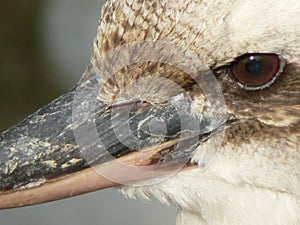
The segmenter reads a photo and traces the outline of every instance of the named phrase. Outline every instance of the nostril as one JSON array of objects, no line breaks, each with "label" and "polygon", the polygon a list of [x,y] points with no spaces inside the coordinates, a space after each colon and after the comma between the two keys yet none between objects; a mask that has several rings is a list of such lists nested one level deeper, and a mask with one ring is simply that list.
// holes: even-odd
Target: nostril
[{"label": "nostril", "polygon": [[154,118],[149,122],[149,129],[151,134],[156,135],[160,135],[165,136],[167,133],[167,128],[166,124],[162,119]]}]

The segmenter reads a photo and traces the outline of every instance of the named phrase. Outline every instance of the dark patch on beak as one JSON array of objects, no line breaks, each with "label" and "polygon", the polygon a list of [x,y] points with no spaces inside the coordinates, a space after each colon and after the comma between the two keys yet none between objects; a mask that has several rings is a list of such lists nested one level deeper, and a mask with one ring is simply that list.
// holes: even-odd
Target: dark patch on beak
[{"label": "dark patch on beak", "polygon": [[[74,96],[75,88],[68,92],[30,116],[20,123],[0,135],[0,171],[1,175],[0,186],[0,190],[4,191],[18,188],[33,182],[37,182],[43,179],[49,179],[85,168],[87,165],[81,156],[79,148],[76,144],[71,125],[72,123],[72,103]],[[75,158],[79,160],[71,165],[67,166],[70,161]],[[66,167],[62,167],[65,163]]]},{"label": "dark patch on beak", "polygon": [[[111,157],[122,159],[130,164],[148,166],[146,165],[159,164],[163,170],[171,167],[179,162],[188,162],[195,148],[209,137],[213,131],[207,131],[209,121],[191,114],[191,105],[179,100],[176,108],[173,103],[151,104],[146,102],[132,101],[113,106],[99,100],[95,100],[95,108],[93,116],[99,138],[107,151],[93,152],[98,148],[93,141],[86,142],[83,147],[78,145],[74,133],[92,118],[83,118],[79,121],[72,121],[72,113],[84,103],[84,99],[89,99],[93,88],[91,84],[95,83],[97,78],[94,74],[77,84],[85,89],[82,101],[75,101],[79,104],[74,104],[77,88],[71,90],[30,116],[20,123],[1,134],[0,139],[0,197],[12,193],[44,185],[67,175],[79,173],[90,166],[104,164],[109,161]],[[124,144],[126,137],[120,140],[120,136],[116,135],[116,130],[125,123],[128,125],[131,133],[136,139],[136,145],[140,149],[133,149]],[[150,129],[153,119],[164,121],[165,128],[154,131]],[[20,204],[16,203],[0,206],[0,208],[21,206],[27,204],[39,203],[39,199],[35,202]],[[91,159],[88,163],[81,153],[82,148],[90,152]],[[124,121],[123,112],[129,115],[128,119]],[[182,129],[183,119],[184,117],[184,126],[190,129]],[[90,136],[87,128],[83,134]],[[112,110],[117,110],[117,114],[112,115]],[[52,200],[50,198],[40,202]],[[142,149],[146,150],[136,152]]]}]

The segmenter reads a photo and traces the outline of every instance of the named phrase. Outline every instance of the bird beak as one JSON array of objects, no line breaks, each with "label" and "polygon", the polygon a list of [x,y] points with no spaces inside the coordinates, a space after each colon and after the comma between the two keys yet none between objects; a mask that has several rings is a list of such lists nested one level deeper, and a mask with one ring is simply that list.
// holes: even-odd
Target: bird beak
[{"label": "bird beak", "polygon": [[[131,185],[141,181],[149,180],[153,183],[158,181],[150,178],[159,177],[164,179],[183,169],[191,167],[189,163],[194,151],[198,146],[220,130],[220,124],[224,125],[224,120],[218,119],[218,125],[213,125],[211,117],[191,114],[192,108],[192,99],[187,100],[180,95],[163,104],[154,104],[138,101],[127,101],[115,104],[109,104],[98,99],[99,92],[97,76],[92,69],[88,69],[87,74],[76,87],[39,110],[18,124],[1,134],[0,139],[0,209],[12,208],[42,203],[65,198],[121,184]],[[208,153],[204,164],[208,162],[214,157]]]}]

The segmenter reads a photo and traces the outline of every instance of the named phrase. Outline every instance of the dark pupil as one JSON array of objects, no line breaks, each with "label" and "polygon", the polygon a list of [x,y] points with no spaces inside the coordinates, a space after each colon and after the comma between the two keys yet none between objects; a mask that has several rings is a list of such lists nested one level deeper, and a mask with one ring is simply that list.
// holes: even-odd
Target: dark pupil
[{"label": "dark pupil", "polygon": [[255,57],[251,56],[248,60],[247,64],[246,65],[246,70],[250,73],[259,73],[261,70],[261,66],[262,68],[261,62],[256,60]]}]

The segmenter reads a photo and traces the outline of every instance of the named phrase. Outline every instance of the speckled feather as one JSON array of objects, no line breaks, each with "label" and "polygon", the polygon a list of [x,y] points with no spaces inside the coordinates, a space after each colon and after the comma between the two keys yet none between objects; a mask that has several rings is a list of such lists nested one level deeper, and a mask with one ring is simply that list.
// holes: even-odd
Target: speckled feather
[{"label": "speckled feather", "polygon": [[[123,186],[120,191],[125,195],[133,198],[140,197],[148,199],[154,197],[168,204],[174,204],[179,207],[177,225],[187,224],[234,225],[242,224],[273,225],[300,225],[300,219],[300,118],[300,44],[299,40],[300,32],[300,0],[264,0],[214,0],[170,0],[166,1],[144,0],[109,0],[104,7],[99,24],[97,36],[94,43],[90,66],[97,74],[104,87],[99,94],[99,99],[110,105],[117,100],[128,99],[138,99],[159,105],[171,96],[179,94],[171,87],[160,86],[158,81],[149,87],[145,81],[139,89],[135,89],[135,81],[142,77],[162,77],[175,82],[188,90],[194,101],[192,105],[194,114],[202,113],[205,101],[200,90],[193,87],[193,81],[187,74],[173,66],[152,62],[141,62],[119,70],[109,78],[114,82],[107,82],[108,77],[103,71],[101,60],[109,52],[122,45],[138,41],[164,41],[171,44],[175,44],[196,54],[204,65],[214,69],[227,65],[237,57],[246,53],[275,53],[281,55],[286,61],[287,65],[277,81],[269,88],[253,92],[243,90],[225,72],[217,77],[224,95],[228,117],[236,122],[226,128],[224,140],[220,149],[218,156],[206,171],[195,169],[179,173],[167,181],[155,185],[139,187]],[[201,153],[206,143],[202,143],[190,162],[199,164]],[[55,163],[50,160],[45,163],[50,169]],[[87,73],[83,80],[92,74]],[[43,141],[42,145],[50,145]],[[11,150],[17,152],[17,147]],[[13,162],[10,169],[14,169]],[[126,88],[130,89],[125,93]]]},{"label": "speckled feather", "polygon": [[[239,119],[240,122],[228,127],[222,147],[215,162],[203,173],[196,170],[182,173],[163,183],[153,186],[136,188],[124,187],[121,191],[127,196],[148,198],[153,195],[164,202],[178,205],[180,210],[177,224],[300,224],[300,201],[299,197],[300,181],[300,123],[300,100],[299,96],[300,84],[300,49],[299,38],[300,32],[299,1],[241,1],[193,1],[189,0],[177,1],[111,1],[106,4],[99,24],[98,35],[94,44],[92,63],[97,69],[97,62],[103,54],[125,43],[148,40],[162,40],[180,45],[196,53],[207,66],[217,68],[233,61],[237,57],[246,53],[277,53],[286,60],[287,65],[278,80],[271,87],[261,91],[251,92],[243,90],[227,74],[217,77],[223,90],[229,117]],[[116,81],[125,80],[125,85],[118,83],[116,92],[103,92],[101,98],[109,102],[128,83],[143,75],[139,73],[117,73]],[[174,68],[170,68],[174,80],[183,75]],[[159,70],[151,76],[163,76]],[[193,157],[194,162],[198,162],[197,153]],[[186,79],[181,79],[180,84],[185,85]],[[144,65],[143,74],[148,65]],[[100,79],[106,80],[99,73]],[[134,71],[134,65],[129,70]]]}]

